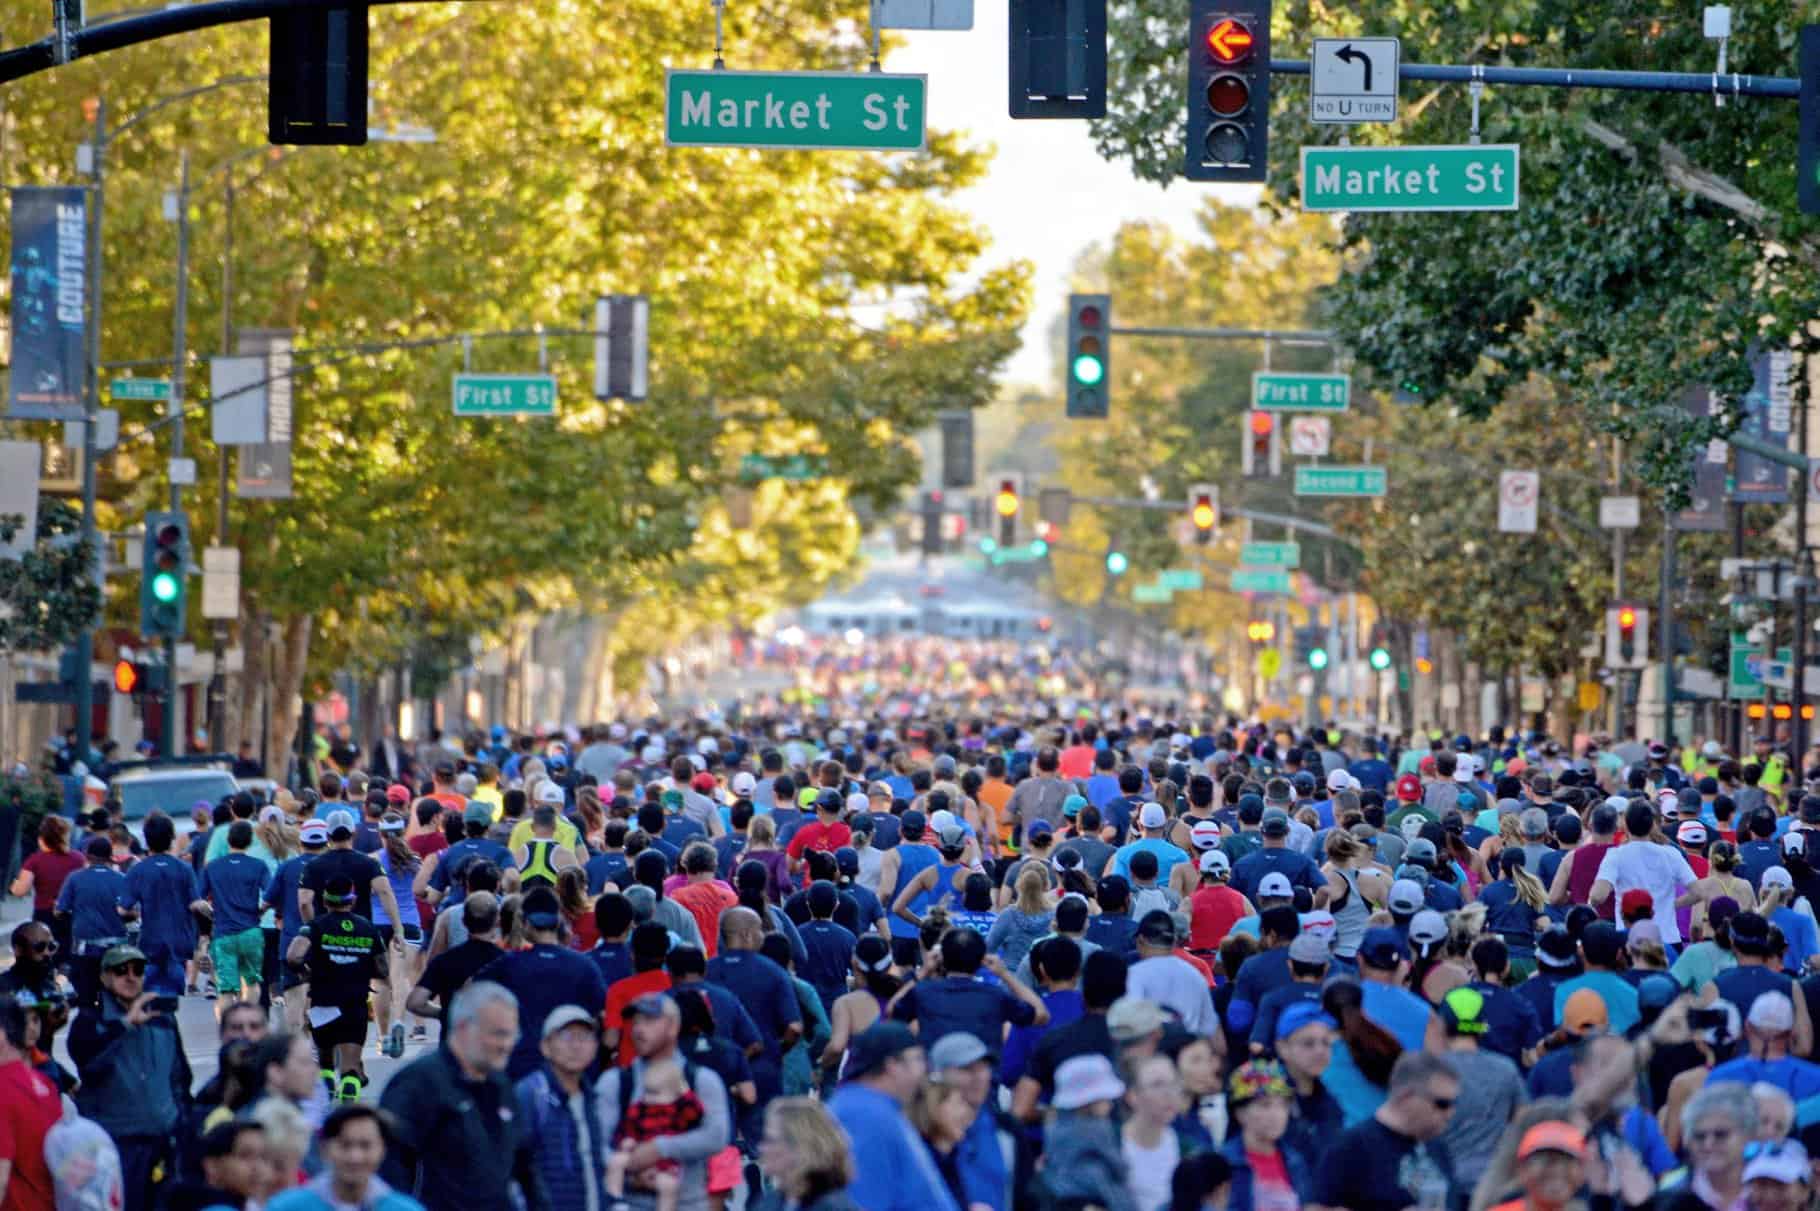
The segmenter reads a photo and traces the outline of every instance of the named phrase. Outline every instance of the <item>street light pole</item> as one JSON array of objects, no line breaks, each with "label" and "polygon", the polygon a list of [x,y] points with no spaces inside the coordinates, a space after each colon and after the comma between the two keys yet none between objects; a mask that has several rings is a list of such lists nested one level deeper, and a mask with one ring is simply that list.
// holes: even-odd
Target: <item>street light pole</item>
[{"label": "street light pole", "polygon": [[[180,185],[176,193],[175,220],[177,227],[177,275],[173,327],[173,364],[168,415],[172,432],[170,492],[169,508],[175,513],[182,510],[182,488],[173,468],[184,455],[184,403],[188,293],[189,209],[189,155],[187,149],[180,154]],[[177,640],[173,635],[165,641],[166,685],[162,727],[162,750],[167,759],[180,755],[176,719],[179,694],[177,652]],[[188,576],[188,568],[179,570],[179,575]]]},{"label": "street light pole", "polygon": [[[233,254],[235,197],[233,161],[224,170],[224,218],[225,228],[222,273],[222,321],[221,348],[223,357],[233,353]],[[228,627],[226,621],[218,619],[212,622],[213,669],[208,692],[209,727],[212,747],[216,752],[226,751],[225,739],[226,689],[224,663]],[[215,545],[229,546],[229,458],[227,444],[217,442],[217,487]]]},{"label": "street light pole", "polygon": [[[102,281],[102,234],[106,141],[106,113],[104,96],[96,98],[91,134],[92,206],[89,265],[89,377],[83,428],[82,494],[82,540],[94,560],[93,573],[105,590],[96,522],[96,425],[98,421],[101,372]],[[76,752],[86,766],[93,744],[93,630],[85,627],[75,643],[77,679],[76,693]]]}]

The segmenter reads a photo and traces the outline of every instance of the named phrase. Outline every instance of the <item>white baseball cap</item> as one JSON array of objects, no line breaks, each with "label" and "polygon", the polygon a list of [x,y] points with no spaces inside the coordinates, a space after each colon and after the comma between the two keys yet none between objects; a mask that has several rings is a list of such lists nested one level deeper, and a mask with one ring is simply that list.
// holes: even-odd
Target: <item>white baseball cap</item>
[{"label": "white baseball cap", "polygon": [[1257,898],[1280,898],[1291,899],[1294,895],[1294,889],[1287,876],[1280,872],[1269,872],[1261,878],[1257,887]]},{"label": "white baseball cap", "polygon": [[1229,857],[1220,849],[1211,849],[1201,855],[1199,862],[1199,871],[1204,874],[1216,874],[1222,876],[1229,876],[1231,869],[1231,863]]},{"label": "white baseball cap", "polygon": [[1221,834],[1219,823],[1212,820],[1204,820],[1193,825],[1190,834],[1192,846],[1199,850],[1211,850],[1217,848],[1220,842]]},{"label": "white baseball cap", "polygon": [[1160,804],[1153,802],[1145,803],[1140,811],[1139,822],[1141,827],[1147,829],[1161,828],[1167,820],[1166,813]]},{"label": "white baseball cap", "polygon": [[1326,780],[1326,785],[1330,791],[1341,791],[1353,788],[1354,783],[1350,774],[1345,769],[1336,769],[1328,773]]},{"label": "white baseball cap", "polygon": [[755,792],[757,785],[757,780],[753,774],[747,771],[740,771],[733,776],[730,782],[730,788],[735,796],[743,798],[749,797]]},{"label": "white baseball cap", "polygon": [[1794,887],[1791,873],[1783,866],[1777,865],[1768,868],[1764,871],[1760,881],[1760,886],[1766,888],[1774,886],[1792,889]]},{"label": "white baseball cap", "polygon": [[544,781],[539,784],[535,793],[535,803],[541,805],[562,805],[564,801],[564,792],[558,784],[552,781]]},{"label": "white baseball cap", "polygon": [[869,811],[870,801],[865,794],[856,792],[848,795],[846,799],[846,810],[853,813],[865,812]]}]

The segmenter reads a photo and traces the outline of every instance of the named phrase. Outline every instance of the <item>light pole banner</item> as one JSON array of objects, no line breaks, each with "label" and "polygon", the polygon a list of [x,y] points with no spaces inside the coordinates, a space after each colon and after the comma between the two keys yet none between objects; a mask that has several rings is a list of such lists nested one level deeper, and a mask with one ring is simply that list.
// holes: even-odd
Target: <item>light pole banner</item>
[{"label": "light pole banner", "polygon": [[84,420],[85,414],[87,331],[87,194],[79,187],[19,187],[11,190],[11,291],[12,353],[8,395],[9,415],[15,419]]}]

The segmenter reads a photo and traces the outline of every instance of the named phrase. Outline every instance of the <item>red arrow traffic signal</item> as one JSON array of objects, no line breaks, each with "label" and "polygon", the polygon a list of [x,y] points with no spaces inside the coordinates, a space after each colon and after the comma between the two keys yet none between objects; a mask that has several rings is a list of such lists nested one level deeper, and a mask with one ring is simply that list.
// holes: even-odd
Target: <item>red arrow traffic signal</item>
[{"label": "red arrow traffic signal", "polygon": [[1246,25],[1232,18],[1223,18],[1207,34],[1207,43],[1217,60],[1225,64],[1239,63],[1251,53],[1254,41],[1252,33]]}]

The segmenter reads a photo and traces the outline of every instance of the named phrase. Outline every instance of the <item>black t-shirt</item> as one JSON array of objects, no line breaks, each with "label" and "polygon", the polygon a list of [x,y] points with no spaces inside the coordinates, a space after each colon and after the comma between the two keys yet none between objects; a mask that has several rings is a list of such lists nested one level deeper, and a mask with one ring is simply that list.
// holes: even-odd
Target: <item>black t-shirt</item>
[{"label": "black t-shirt", "polygon": [[1046,1099],[1053,1095],[1055,1072],[1062,1063],[1077,1056],[1092,1054],[1104,1055],[1109,1061],[1116,1061],[1118,1046],[1110,1034],[1106,1014],[1089,1012],[1073,1023],[1047,1030],[1038,1040],[1033,1050],[1026,1075],[1040,1082]]},{"label": "black t-shirt", "polygon": [[502,949],[494,942],[470,938],[461,944],[449,948],[429,961],[419,981],[436,999],[441,1008],[446,1038],[447,1014],[455,993],[487,965],[501,956]]},{"label": "black t-shirt", "polygon": [[370,981],[379,973],[379,958],[384,949],[377,927],[364,916],[348,913],[321,913],[306,925],[300,936],[308,938],[311,945],[306,959],[311,1003],[316,1006],[363,1006],[367,998]]},{"label": "black t-shirt", "polygon": [[354,914],[370,920],[372,916],[371,887],[374,880],[383,877],[383,869],[372,857],[354,850],[329,849],[313,858],[307,865],[299,886],[314,895],[314,911],[319,917],[328,911],[324,901],[324,892],[328,883],[339,877],[351,878],[355,889]]},{"label": "black t-shirt", "polygon": [[1357,1211],[1401,1211],[1412,1206],[1450,1206],[1457,1202],[1452,1158],[1441,1140],[1420,1142],[1390,1129],[1372,1118],[1342,1132],[1316,1164],[1316,1189],[1309,1202]]}]

